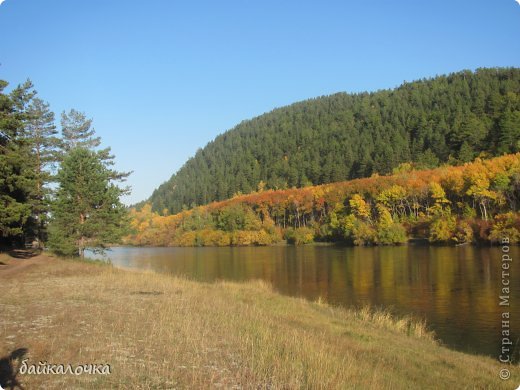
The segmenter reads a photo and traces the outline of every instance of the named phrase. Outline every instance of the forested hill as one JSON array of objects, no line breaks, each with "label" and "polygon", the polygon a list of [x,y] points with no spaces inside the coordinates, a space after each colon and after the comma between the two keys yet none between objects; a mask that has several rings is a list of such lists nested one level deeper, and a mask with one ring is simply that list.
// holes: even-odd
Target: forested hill
[{"label": "forested hill", "polygon": [[403,84],[397,89],[355,94],[340,93],[308,100],[278,109],[242,123],[218,137],[196,153],[176,174],[154,191],[149,201],[154,210],[175,213],[184,208],[229,198],[238,192],[247,193],[261,189],[280,189],[320,184],[370,176],[374,173],[386,174],[403,162],[414,162],[417,168],[431,168],[443,163],[455,164],[470,161],[478,155],[493,156],[520,150],[520,68],[494,68],[465,71]]}]

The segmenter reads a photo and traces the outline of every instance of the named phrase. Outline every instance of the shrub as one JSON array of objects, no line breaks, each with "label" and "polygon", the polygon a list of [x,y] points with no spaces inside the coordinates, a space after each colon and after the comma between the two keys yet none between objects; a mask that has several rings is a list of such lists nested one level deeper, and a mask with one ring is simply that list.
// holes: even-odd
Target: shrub
[{"label": "shrub", "polygon": [[255,232],[256,236],[254,244],[256,245],[263,246],[271,244],[277,241],[275,238],[275,234],[270,234],[263,230],[259,230],[261,231]]},{"label": "shrub", "polygon": [[430,225],[429,232],[429,241],[434,242],[445,243],[451,241],[455,233],[456,225],[456,217],[449,215],[439,215],[433,219]]},{"label": "shrub", "polygon": [[209,229],[205,229],[198,232],[197,238],[197,242],[199,246],[226,246],[230,245],[231,241],[230,235],[226,232],[219,230]]},{"label": "shrub", "polygon": [[500,214],[495,217],[489,236],[489,240],[494,243],[500,243],[504,237],[509,240],[509,243],[516,243],[520,242],[520,220],[518,216],[511,212],[507,212],[509,213]]},{"label": "shrub", "polygon": [[195,231],[190,231],[188,232],[182,232],[178,235],[180,236],[175,237],[172,243],[175,246],[196,246],[197,242],[197,232]]},{"label": "shrub", "polygon": [[491,221],[487,221],[475,219],[473,219],[472,226],[473,224],[473,229],[477,234],[477,240],[487,242],[489,242],[490,238],[489,238],[491,233],[492,223]]},{"label": "shrub", "polygon": [[407,239],[406,229],[399,223],[393,223],[388,226],[383,227],[377,230],[377,243],[383,245],[402,244],[407,242],[408,238]]},{"label": "shrub", "polygon": [[258,246],[268,245],[278,241],[276,235],[271,235],[263,230],[258,231],[238,231],[231,233],[231,245],[239,246],[260,245]]},{"label": "shrub", "polygon": [[455,242],[460,244],[465,243],[469,243],[473,241],[474,237],[473,229],[472,228],[468,222],[463,220],[459,220],[457,224],[453,239]]},{"label": "shrub", "polygon": [[355,238],[354,235],[355,228],[358,221],[358,219],[352,214],[350,214],[341,220],[341,229],[343,234],[343,238],[347,240],[347,241],[351,241],[353,242]]},{"label": "shrub", "polygon": [[262,225],[259,217],[247,206],[239,204],[232,204],[217,211],[216,220],[216,225],[218,229],[230,232],[241,230],[260,230]]},{"label": "shrub", "polygon": [[353,244],[361,246],[372,245],[376,243],[376,232],[374,228],[370,224],[360,220],[356,220],[354,223],[353,230],[352,229]]},{"label": "shrub", "polygon": [[314,241],[314,237],[315,233],[313,229],[306,227],[303,227],[294,229],[291,228],[286,230],[285,236],[288,242],[292,244],[297,245],[312,243]]}]

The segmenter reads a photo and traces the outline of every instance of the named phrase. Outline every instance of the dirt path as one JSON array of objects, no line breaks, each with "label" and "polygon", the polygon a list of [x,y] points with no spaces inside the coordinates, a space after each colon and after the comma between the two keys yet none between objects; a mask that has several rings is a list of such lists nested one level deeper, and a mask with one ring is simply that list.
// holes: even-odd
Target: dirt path
[{"label": "dirt path", "polygon": [[14,250],[8,253],[4,253],[0,254],[0,279],[10,278],[30,268],[36,267],[43,264],[46,264],[53,260],[49,257],[41,254],[36,254],[33,252],[25,250]]}]

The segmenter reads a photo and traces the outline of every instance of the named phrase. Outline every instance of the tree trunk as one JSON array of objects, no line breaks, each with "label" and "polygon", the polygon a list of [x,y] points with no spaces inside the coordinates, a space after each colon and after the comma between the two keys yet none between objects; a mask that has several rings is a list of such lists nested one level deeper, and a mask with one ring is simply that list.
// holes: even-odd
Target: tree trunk
[{"label": "tree trunk", "polygon": [[[79,242],[79,254],[82,259],[84,259],[85,241],[86,241],[84,236],[81,236]],[[80,225],[83,225],[85,222],[86,218],[84,214],[82,213],[80,213]]]}]

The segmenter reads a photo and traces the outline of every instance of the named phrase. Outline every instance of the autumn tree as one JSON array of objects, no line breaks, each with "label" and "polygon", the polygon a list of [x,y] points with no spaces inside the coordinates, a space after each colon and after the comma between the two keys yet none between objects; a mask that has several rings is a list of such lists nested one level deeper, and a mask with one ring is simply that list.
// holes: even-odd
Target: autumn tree
[{"label": "autumn tree", "polygon": [[490,184],[489,171],[479,158],[475,163],[466,169],[465,176],[466,185],[467,187],[466,194],[474,199],[477,203],[480,209],[480,213],[484,220],[488,220],[488,212],[490,203],[497,198],[497,193],[490,188]]},{"label": "autumn tree", "polygon": [[376,226],[376,243],[382,245],[387,245],[402,244],[407,241],[407,237],[406,232],[403,226],[398,222],[394,221],[393,217],[387,207],[382,204],[377,204],[376,208],[378,213],[378,218]]},{"label": "autumn tree", "polygon": [[184,210],[180,213],[165,217],[153,212],[149,204],[136,211],[134,225],[139,227],[133,243],[156,245],[261,245],[277,242],[284,236],[289,242],[302,243],[313,241],[343,241],[356,245],[392,245],[406,242],[408,233],[413,237],[430,239],[434,243],[459,244],[480,241],[495,242],[505,232],[515,238],[520,228],[518,210],[520,206],[520,153],[487,160],[479,160],[457,167],[443,167],[431,170],[405,169],[392,176],[379,176],[300,189],[266,190],[207,205]]}]

